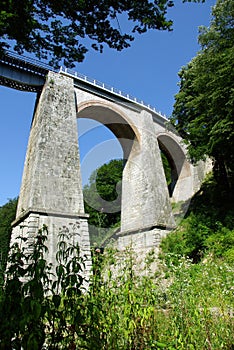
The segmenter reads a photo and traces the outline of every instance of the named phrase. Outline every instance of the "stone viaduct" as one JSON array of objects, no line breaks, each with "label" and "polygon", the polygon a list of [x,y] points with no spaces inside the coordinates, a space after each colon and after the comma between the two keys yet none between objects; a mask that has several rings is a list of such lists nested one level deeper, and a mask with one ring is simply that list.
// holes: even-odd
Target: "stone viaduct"
[{"label": "stone viaduct", "polygon": [[[44,224],[48,227],[49,235],[48,240],[49,260],[54,263],[58,232],[68,232],[71,241],[80,243],[82,254],[90,255],[90,248],[87,218],[84,208],[81,179],[77,127],[77,118],[90,118],[100,122],[111,130],[119,141],[123,149],[124,158],[126,162],[123,173],[121,215],[121,229],[118,234],[117,245],[120,250],[131,244],[139,253],[157,247],[162,237],[176,226],[170,202],[188,201],[199,188],[207,169],[203,162],[194,167],[186,157],[186,149],[182,139],[173,129],[167,119],[150,106],[146,105],[142,102],[105,85],[65,69],[55,72],[46,67],[26,59],[9,54],[0,59],[0,84],[23,90],[38,91],[38,97],[32,122],[16,218],[13,224],[12,241],[18,235],[33,237]],[[172,170],[173,186],[170,197],[168,190],[161,158],[161,150],[168,156]]]}]

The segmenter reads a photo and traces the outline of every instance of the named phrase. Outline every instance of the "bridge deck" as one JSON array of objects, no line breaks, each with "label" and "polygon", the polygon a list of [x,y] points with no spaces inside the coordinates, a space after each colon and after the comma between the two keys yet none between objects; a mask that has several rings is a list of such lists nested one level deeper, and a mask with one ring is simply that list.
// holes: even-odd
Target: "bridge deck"
[{"label": "bridge deck", "polygon": [[20,90],[37,92],[40,91],[45,82],[45,78],[49,70],[52,70],[52,67],[50,67],[32,59],[22,56],[16,54],[11,52],[6,52],[6,55],[1,55],[0,60],[0,84],[6,86]]},{"label": "bridge deck", "polygon": [[[41,90],[45,82],[45,78],[49,71],[56,71],[50,66],[39,61],[24,56],[20,56],[8,50],[5,55],[0,56],[0,85],[6,86],[20,90],[38,92]],[[92,86],[101,92],[107,92],[112,95],[120,98],[125,101],[141,108],[145,108],[161,119],[161,122],[164,123],[168,121],[165,115],[157,111],[154,107],[135,97],[111,86],[88,77],[82,74],[63,67],[57,72],[72,77],[74,80],[74,84],[82,88],[82,84]]]}]

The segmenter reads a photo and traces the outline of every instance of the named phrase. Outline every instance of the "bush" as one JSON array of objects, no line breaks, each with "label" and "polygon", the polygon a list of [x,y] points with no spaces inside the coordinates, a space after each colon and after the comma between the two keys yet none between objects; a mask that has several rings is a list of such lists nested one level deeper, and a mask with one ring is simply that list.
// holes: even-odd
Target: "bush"
[{"label": "bush", "polygon": [[226,198],[230,198],[230,194],[224,193],[220,194],[219,186],[215,181],[211,175],[203,184],[199,193],[198,193],[192,198],[189,210],[186,217],[182,221],[179,227],[173,232],[168,235],[162,242],[161,247],[164,255],[169,253],[174,255],[174,261],[176,260],[176,256],[186,256],[193,260],[196,263],[202,260],[207,255],[212,254],[216,257],[226,259],[231,262],[233,259],[233,252],[232,254],[234,239],[234,213],[232,203]]},{"label": "bush", "polygon": [[11,349],[38,350],[43,348],[44,345],[46,349],[73,349],[75,345],[75,337],[79,330],[80,324],[82,320],[80,311],[83,300],[82,292],[84,280],[83,273],[83,262],[79,255],[79,247],[70,245],[69,238],[65,234],[60,235],[60,240],[58,246],[56,269],[47,263],[45,256],[47,249],[45,244],[47,237],[47,229],[40,230],[33,243],[29,244],[25,238],[22,246],[17,243],[14,244],[10,252],[6,273],[5,282],[1,289],[0,298],[0,312],[1,316],[0,331],[0,349]]},{"label": "bush", "polygon": [[0,349],[31,350],[43,349],[116,350],[184,350],[191,349],[218,350],[223,349],[232,350],[234,342],[234,335],[232,331],[234,324],[233,312],[234,308],[233,291],[233,267],[225,263],[209,259],[197,265],[185,258],[177,259],[177,264],[158,262],[156,270],[154,252],[150,252],[141,268],[138,255],[130,249],[123,253],[110,251],[102,254],[98,251],[93,252],[93,272],[90,277],[89,288],[84,288],[84,262],[79,253],[79,247],[70,245],[67,235],[61,235],[57,255],[57,268],[48,265],[45,258],[47,229],[43,228],[37,236],[32,247],[22,249],[16,244],[11,251],[5,282],[0,295]]}]

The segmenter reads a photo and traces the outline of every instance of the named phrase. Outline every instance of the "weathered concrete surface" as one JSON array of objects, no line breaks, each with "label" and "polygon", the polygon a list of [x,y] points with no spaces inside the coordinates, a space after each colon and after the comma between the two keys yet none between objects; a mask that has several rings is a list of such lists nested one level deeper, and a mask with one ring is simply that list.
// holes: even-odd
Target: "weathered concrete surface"
[{"label": "weathered concrete surface", "polygon": [[151,114],[143,110],[139,115],[140,122],[138,125],[138,141],[135,141],[123,172],[122,202],[121,223],[121,231],[135,230],[139,230],[151,227],[158,226],[170,227],[174,225],[168,191],[165,177],[159,148],[157,140],[154,133],[154,125]]},{"label": "weathered concrete surface", "polygon": [[37,209],[56,211],[73,214],[84,213],[84,211],[78,149],[77,124],[73,83],[72,79],[50,72],[47,78],[47,82],[41,95],[33,121],[30,136],[27,152],[22,183],[17,212],[17,217],[30,208]]},{"label": "weathered concrete surface", "polygon": [[147,228],[158,225],[169,226],[173,226],[173,218],[171,214],[171,207],[163,168],[157,138],[154,127],[152,116],[148,111],[131,108],[127,108],[118,103],[113,103],[89,92],[76,89],[76,98],[78,106],[78,118],[90,118],[100,122],[110,129],[116,136],[122,146],[126,162],[123,174],[122,189],[122,194],[121,231],[133,230]]},{"label": "weathered concrete surface", "polygon": [[149,252],[153,249],[158,254],[160,242],[171,230],[167,229],[157,228],[153,228],[148,230],[125,232],[120,233],[116,244],[116,248],[120,251],[127,247],[132,249],[135,251],[144,259],[148,252]]},{"label": "weathered concrete surface", "polygon": [[[44,224],[48,227],[49,235],[47,244],[49,248],[48,258],[51,263],[55,264],[56,247],[59,233],[66,231],[71,238],[71,242],[79,243],[83,254],[87,254],[90,258],[89,240],[87,217],[84,212],[83,196],[82,191],[79,156],[75,100],[73,83],[72,79],[50,72],[40,98],[32,124],[25,163],[22,184],[20,193],[16,219],[14,225],[12,240],[13,243],[17,235],[22,235],[33,237]],[[87,265],[87,267],[90,263],[90,259]]]}]

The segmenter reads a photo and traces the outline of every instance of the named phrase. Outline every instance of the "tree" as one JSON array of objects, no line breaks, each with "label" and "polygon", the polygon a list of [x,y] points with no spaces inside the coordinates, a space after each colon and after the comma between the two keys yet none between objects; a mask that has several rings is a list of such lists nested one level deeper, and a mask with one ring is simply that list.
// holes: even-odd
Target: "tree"
[{"label": "tree", "polygon": [[[91,175],[89,180],[89,184],[84,186],[83,192],[84,194],[85,210],[89,215],[89,227],[91,243],[101,241],[107,233],[106,229],[114,226],[120,223],[121,203],[121,184],[123,168],[123,160],[111,160],[110,162],[103,165],[94,171]],[[100,236],[98,240],[98,236]]]},{"label": "tree", "polygon": [[13,200],[9,200],[6,204],[1,207],[0,208],[0,264],[3,269],[4,269],[6,263],[10,240],[12,227],[11,229],[11,224],[15,218],[16,214],[17,202],[19,201],[16,199],[11,199]]},{"label": "tree", "polygon": [[218,0],[212,11],[213,17],[209,28],[204,27],[200,28],[199,42],[202,46],[201,50],[195,58],[185,67],[183,67],[179,74],[181,80],[179,93],[177,94],[173,112],[173,120],[176,127],[183,137],[188,143],[188,148],[192,161],[203,159],[207,156],[214,160],[214,172],[217,178],[230,190],[230,186],[233,186],[234,162],[233,152],[234,146],[234,72],[233,68],[234,56],[234,0]]},{"label": "tree", "polygon": [[94,213],[98,212],[103,214],[101,219],[103,227],[109,227],[119,221],[120,221],[121,199],[121,184],[123,168],[123,160],[111,160],[111,161],[101,166],[92,173],[89,179],[89,184],[84,186],[83,190],[84,194],[85,208],[90,215],[90,222],[97,226],[101,226],[99,220],[95,217]]},{"label": "tree", "polygon": [[[73,0],[62,0],[58,1],[48,0],[2,0],[0,7],[0,49],[2,53],[4,49],[12,47],[17,53],[21,54],[25,51],[33,53],[40,59],[50,59],[50,63],[56,66],[63,60],[65,65],[72,67],[74,62],[79,62],[83,60],[85,55],[88,50],[87,45],[87,39],[91,39],[93,48],[101,52],[103,49],[103,42],[110,47],[119,50],[130,46],[130,42],[134,39],[134,33],[143,33],[150,29],[170,30],[172,25],[172,21],[166,18],[167,9],[173,6],[174,1],[168,0],[158,0],[152,1],[148,0],[136,1],[124,0],[120,1],[108,0],[95,1]],[[119,23],[118,18],[122,14],[127,16],[132,25],[128,33],[122,33]],[[203,2],[206,0],[188,0],[187,1]],[[10,47],[9,40],[13,43]]]}]

